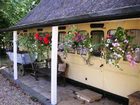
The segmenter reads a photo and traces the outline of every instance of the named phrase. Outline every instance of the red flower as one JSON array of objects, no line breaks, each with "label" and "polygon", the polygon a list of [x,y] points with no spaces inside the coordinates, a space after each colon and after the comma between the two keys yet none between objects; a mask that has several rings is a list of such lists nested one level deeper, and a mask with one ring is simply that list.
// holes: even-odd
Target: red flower
[{"label": "red flower", "polygon": [[33,36],[35,36],[35,39],[39,40],[39,36],[40,37],[38,33],[37,33]]},{"label": "red flower", "polygon": [[48,45],[50,42],[48,38],[49,37],[44,37],[43,39],[45,44]]},{"label": "red flower", "polygon": [[41,37],[39,37],[38,40],[41,41],[44,39]]},{"label": "red flower", "polygon": [[49,38],[50,36],[50,34],[46,34],[46,37]]}]

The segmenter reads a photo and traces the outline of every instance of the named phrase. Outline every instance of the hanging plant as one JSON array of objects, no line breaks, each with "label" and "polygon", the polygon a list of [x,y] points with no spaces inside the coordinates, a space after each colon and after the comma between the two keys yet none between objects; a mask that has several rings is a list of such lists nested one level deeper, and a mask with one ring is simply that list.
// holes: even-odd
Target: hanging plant
[{"label": "hanging plant", "polygon": [[[95,48],[96,46],[97,48],[97,44],[93,44],[93,39],[86,34],[88,33],[82,33],[74,26],[72,26],[69,31],[65,38],[64,47],[64,51],[66,56],[67,54],[71,48],[78,50],[77,49],[79,50],[80,57],[81,56],[86,63],[87,64],[91,65],[90,60],[92,54]],[[84,51],[85,54],[81,53]]]},{"label": "hanging plant", "polygon": [[49,58],[49,54],[51,46],[51,43],[50,38],[51,40],[50,34],[41,34],[37,33],[35,34],[29,34],[23,35],[19,35],[18,41],[19,43],[19,47],[24,49],[25,50],[29,51],[30,53],[38,55],[37,56],[37,58],[39,61],[45,59],[46,57]]},{"label": "hanging plant", "polygon": [[119,63],[121,59],[126,60],[132,65],[135,65],[136,63],[134,57],[134,50],[135,50],[131,44],[132,40],[133,42],[134,37],[128,36],[126,32],[122,27],[118,27],[116,31],[115,35],[107,35],[106,39],[102,40],[102,42],[97,44],[93,42],[93,38],[92,38],[85,34],[81,33],[79,33],[79,30],[74,26],[73,25],[68,33],[65,38],[64,48],[65,53],[69,52],[69,49],[74,48],[72,49],[77,49],[77,48],[81,50],[86,49],[87,54],[86,55],[88,56],[86,56],[81,53],[80,54],[80,55],[84,60],[87,63],[85,64],[90,64],[90,59],[93,54],[93,51],[94,53],[95,49],[100,48],[100,57],[104,57],[106,59],[106,63],[112,64],[120,69],[122,68],[119,65]]},{"label": "hanging plant", "polygon": [[135,62],[133,58],[134,58],[133,56],[134,50],[131,44],[131,43],[133,39],[133,37],[128,36],[126,32],[122,27],[118,27],[116,31],[115,35],[107,35],[105,42],[104,40],[105,46],[105,54],[106,62],[110,64],[112,64],[121,69],[119,65],[119,61],[122,59],[129,61],[131,64],[135,64]]},{"label": "hanging plant", "polygon": [[37,33],[34,35],[35,39],[35,43],[36,47],[35,47],[38,57],[39,60],[41,60],[47,57],[45,56],[46,54],[48,59],[49,57],[49,55],[51,47],[51,40],[50,42],[51,38],[51,35],[47,33],[48,34],[41,34]]}]

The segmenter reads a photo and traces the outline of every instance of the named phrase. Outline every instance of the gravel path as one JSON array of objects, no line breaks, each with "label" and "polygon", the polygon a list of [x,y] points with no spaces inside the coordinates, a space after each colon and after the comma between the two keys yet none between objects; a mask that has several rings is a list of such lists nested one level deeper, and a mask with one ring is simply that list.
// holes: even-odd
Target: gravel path
[{"label": "gravel path", "polygon": [[23,92],[20,88],[15,85],[7,79],[2,76],[2,74],[0,74],[0,105],[42,105],[38,102],[34,102],[31,97],[24,93]]}]

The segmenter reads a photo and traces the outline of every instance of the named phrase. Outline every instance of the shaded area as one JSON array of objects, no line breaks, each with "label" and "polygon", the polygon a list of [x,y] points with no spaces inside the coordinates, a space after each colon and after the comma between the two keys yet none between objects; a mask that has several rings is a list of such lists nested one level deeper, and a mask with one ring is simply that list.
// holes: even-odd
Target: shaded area
[{"label": "shaded area", "polygon": [[[35,97],[35,101],[36,99],[36,98],[42,103],[47,104],[45,103],[50,102],[51,96],[51,84],[50,79],[46,77],[47,78],[39,78],[39,81],[37,81],[29,74],[24,75],[26,76],[20,77],[19,76],[19,80],[16,83],[25,91],[32,96]],[[87,105],[121,105],[117,103],[106,98],[103,98],[99,101],[98,101],[91,103],[86,102],[77,98],[76,96],[76,92],[77,92],[84,89],[85,88],[77,87],[73,86],[67,83],[65,87],[62,87],[60,84],[58,87],[58,105],[84,105],[82,104]],[[9,78],[9,76],[12,77],[13,72],[12,68],[7,68],[3,70],[2,69],[2,74],[4,70],[5,74],[6,72],[6,77]]]}]

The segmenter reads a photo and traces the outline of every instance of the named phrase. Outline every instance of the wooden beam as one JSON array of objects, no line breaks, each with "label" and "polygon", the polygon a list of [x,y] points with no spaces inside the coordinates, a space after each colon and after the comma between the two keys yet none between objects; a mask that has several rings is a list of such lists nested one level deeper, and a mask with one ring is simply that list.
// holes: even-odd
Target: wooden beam
[{"label": "wooden beam", "polygon": [[51,103],[52,105],[56,105],[57,103],[57,58],[58,44],[58,26],[53,26],[52,29],[52,44],[51,59]]},{"label": "wooden beam", "polygon": [[18,79],[18,75],[17,64],[17,31],[13,31],[13,44],[14,58],[14,67],[13,65],[14,73],[14,80],[17,80]]}]

